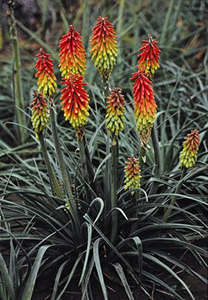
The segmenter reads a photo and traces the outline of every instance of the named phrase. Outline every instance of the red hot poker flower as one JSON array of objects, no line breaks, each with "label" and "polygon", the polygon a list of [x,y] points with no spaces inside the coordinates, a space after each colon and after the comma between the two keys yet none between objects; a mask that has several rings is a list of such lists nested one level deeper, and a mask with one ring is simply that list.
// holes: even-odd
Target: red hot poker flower
[{"label": "red hot poker flower", "polygon": [[106,126],[108,132],[112,139],[117,139],[119,134],[119,132],[123,131],[124,127],[124,118],[125,120],[124,113],[125,109],[124,104],[125,106],[125,101],[124,97],[121,92],[123,91],[120,89],[122,88],[118,87],[113,89],[112,88],[110,96],[108,98],[106,110],[106,114],[105,118]]},{"label": "red hot poker flower", "polygon": [[116,38],[115,31],[112,24],[108,21],[107,22],[107,17],[104,18],[100,16],[97,21],[96,25],[93,29],[93,32],[90,41],[90,52],[92,55],[92,59],[94,62],[95,67],[99,70],[101,77],[105,78],[105,80],[108,80],[115,64],[116,64],[116,59],[118,50],[117,49],[117,43]]},{"label": "red hot poker flower", "polygon": [[[140,183],[141,173],[139,163],[139,159],[134,157],[132,158],[128,158],[128,161],[125,162],[126,165],[124,169],[125,171],[125,177],[124,181],[125,185],[124,188],[125,190],[132,189],[136,189],[140,188]],[[134,195],[135,191],[132,191],[131,194]]]},{"label": "red hot poker flower", "polygon": [[49,110],[48,105],[44,98],[42,93],[36,90],[33,93],[33,97],[34,97],[31,103],[32,114],[31,119],[33,126],[34,130],[36,133],[36,134],[38,138],[38,134],[44,130],[47,126],[49,122]]},{"label": "red hot poker flower", "polygon": [[69,120],[72,125],[75,129],[76,130],[80,130],[87,122],[87,118],[89,114],[88,109],[89,111],[89,97],[87,93],[84,89],[83,86],[87,84],[88,83],[83,83],[83,76],[80,76],[76,74],[71,74],[69,78],[63,79],[62,83],[66,86],[61,90],[62,96],[61,95],[62,103],[61,101],[62,109],[63,111],[64,109],[64,115],[66,120],[70,119]]},{"label": "red hot poker flower", "polygon": [[197,158],[197,154],[200,142],[199,131],[197,130],[192,130],[190,134],[187,135],[184,142],[183,143],[183,149],[180,154],[180,166],[188,168],[193,166],[194,165],[195,165]]},{"label": "red hot poker flower", "polygon": [[157,47],[158,42],[150,36],[148,40],[144,40],[141,42],[143,42],[142,46],[139,50],[142,52],[138,55],[139,59],[138,63],[139,69],[145,69],[146,76],[150,77],[150,78],[154,76],[155,71],[159,68],[159,55],[161,51],[159,50],[158,45]]},{"label": "red hot poker flower", "polygon": [[37,83],[38,87],[38,90],[43,93],[43,95],[51,97],[55,92],[57,88],[56,77],[54,74],[53,65],[53,61],[54,60],[50,59],[50,54],[46,53],[41,47],[39,54],[35,56],[39,58],[38,59],[35,66],[37,70],[35,77],[39,78],[38,79]]},{"label": "red hot poker flower", "polygon": [[60,63],[59,65],[61,73],[63,78],[69,78],[71,73],[75,74],[84,75],[86,67],[86,53],[83,44],[81,35],[76,31],[72,25],[70,25],[68,33],[62,36],[62,38],[59,44],[60,50],[59,54],[60,58]]},{"label": "red hot poker flower", "polygon": [[131,80],[135,80],[133,88],[134,102],[134,110],[135,118],[137,125],[137,127],[142,145],[143,146],[148,143],[153,125],[155,117],[156,112],[156,108],[157,106],[155,102],[154,92],[153,90],[152,83],[145,75],[143,71],[139,71],[135,73],[134,73],[131,79]]}]

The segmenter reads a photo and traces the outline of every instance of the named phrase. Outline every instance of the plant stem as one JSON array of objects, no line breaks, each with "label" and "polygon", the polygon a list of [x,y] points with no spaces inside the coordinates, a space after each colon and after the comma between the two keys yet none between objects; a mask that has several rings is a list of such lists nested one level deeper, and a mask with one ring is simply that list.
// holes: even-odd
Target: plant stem
[{"label": "plant stem", "polygon": [[14,0],[9,0],[8,3],[8,14],[10,26],[10,33],[12,42],[13,50],[13,57],[14,61],[13,70],[13,89],[15,102],[17,122],[21,125],[18,127],[21,143],[25,142],[26,135],[26,131],[25,130],[26,124],[24,112],[24,103],[22,89],[21,71],[20,58],[19,48],[18,43],[14,13]]},{"label": "plant stem", "polygon": [[[111,210],[117,207],[117,178],[118,160],[118,144],[117,140],[113,140],[111,147]],[[111,241],[113,245],[115,241],[117,236],[118,216],[117,212],[115,209],[112,213],[112,222]]]},{"label": "plant stem", "polygon": [[84,1],[83,6],[83,17],[82,30],[82,34],[84,47],[88,46],[87,45],[87,36],[86,34],[88,26],[88,0],[84,0],[83,3]]},{"label": "plant stem", "polygon": [[142,171],[143,166],[144,162],[144,159],[143,158],[146,151],[142,146],[139,152],[139,162],[140,170]]},{"label": "plant stem", "polygon": [[80,154],[81,164],[82,171],[83,173],[84,181],[89,184],[89,178],[87,168],[87,164],[85,152],[85,146],[83,138],[82,138],[78,140]]},{"label": "plant stem", "polygon": [[54,143],[58,160],[60,168],[61,174],[62,174],[62,178],[67,195],[68,199],[69,197],[69,202],[70,208],[76,211],[76,206],[74,200],[73,194],[71,189],[71,185],[67,171],[63,156],[59,140],[58,135],[56,123],[55,112],[53,108],[52,108],[50,112],[51,122],[52,131]]},{"label": "plant stem", "polygon": [[[161,159],[160,148],[159,144],[158,137],[155,124],[153,125],[152,134],[152,140],[154,149],[155,157],[155,167],[154,174],[156,178],[160,178],[161,172]],[[154,181],[151,189],[150,194],[154,194],[157,189],[158,185],[158,182]]]},{"label": "plant stem", "polygon": [[50,183],[52,189],[52,193],[56,195],[57,196],[62,199],[63,198],[61,190],[58,183],[50,162],[47,151],[44,138],[42,132],[40,132],[39,135],[39,139],[41,146],[44,159],[47,169],[49,177]]},{"label": "plant stem", "polygon": [[[164,217],[163,218],[163,222],[167,222],[168,219],[170,215],[175,204],[177,197],[176,199],[176,195],[174,195],[172,198],[167,210],[165,213]],[[176,190],[175,194],[177,194],[179,193],[184,181],[183,180],[183,179],[186,174],[187,169],[184,167],[182,170],[181,176],[178,184]]]},{"label": "plant stem", "polygon": [[95,176],[92,164],[90,157],[89,151],[86,140],[85,134],[83,135],[83,139],[85,154],[87,167],[88,177],[89,175],[89,180],[90,184],[95,192],[100,198],[101,196],[102,198],[103,194],[101,187],[99,183],[95,177]]}]

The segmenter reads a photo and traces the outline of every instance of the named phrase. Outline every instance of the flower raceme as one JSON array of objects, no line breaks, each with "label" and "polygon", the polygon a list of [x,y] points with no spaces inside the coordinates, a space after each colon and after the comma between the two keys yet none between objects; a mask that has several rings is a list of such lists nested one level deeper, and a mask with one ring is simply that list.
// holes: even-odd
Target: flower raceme
[{"label": "flower raceme", "polygon": [[106,128],[111,138],[114,139],[118,138],[119,132],[123,131],[124,127],[124,113],[125,109],[124,107],[125,103],[124,96],[120,93],[122,92],[120,87],[118,87],[113,89],[112,88],[110,96],[108,98],[106,109],[106,117],[105,115]]},{"label": "flower raceme", "polygon": [[184,142],[183,143],[183,149],[180,154],[180,166],[188,168],[193,166],[194,165],[195,165],[197,158],[197,154],[200,142],[199,131],[197,130],[192,130],[190,134],[187,135]]},{"label": "flower raceme", "polygon": [[92,55],[92,59],[94,62],[95,67],[99,70],[100,74],[101,78],[102,77],[107,81],[108,81],[111,73],[115,64],[116,64],[116,59],[118,50],[117,49],[117,43],[116,38],[115,31],[112,24],[107,20],[108,18],[99,17],[97,21],[96,25],[93,29],[93,32],[90,41],[90,52]]},{"label": "flower raceme", "polygon": [[[132,157],[134,158],[128,158],[128,161],[125,162],[126,165],[124,169],[125,171],[125,176],[124,181],[125,185],[124,188],[125,190],[132,189],[136,189],[140,188],[140,183],[141,173],[139,165],[139,160],[140,159]],[[131,194],[134,195],[135,191],[132,191]]]},{"label": "flower raceme", "polygon": [[43,93],[44,96],[48,96],[48,97],[52,96],[55,92],[57,88],[56,77],[54,74],[53,65],[53,61],[54,60],[50,59],[50,54],[46,53],[41,47],[39,54],[35,56],[39,58],[38,59],[35,66],[37,70],[35,77],[39,78],[38,79],[37,83],[38,87],[38,90]]},{"label": "flower raceme", "polygon": [[61,91],[62,97],[61,95],[62,102],[61,100],[62,110],[64,110],[64,115],[66,120],[69,120],[73,127],[77,130],[81,129],[87,122],[87,118],[89,114],[88,109],[89,111],[89,97],[83,86],[84,86],[88,83],[83,83],[83,76],[79,76],[78,74],[71,74],[69,78],[67,78],[63,79],[61,83],[65,85],[65,86]]},{"label": "flower raceme", "polygon": [[42,132],[47,126],[49,122],[49,110],[48,105],[42,93],[36,90],[33,93],[33,97],[34,97],[31,103],[32,114],[31,119],[33,126],[34,130],[36,133],[36,134],[38,138],[38,134]]},{"label": "flower raceme", "polygon": [[72,25],[70,25],[68,33],[62,36],[62,38],[59,44],[60,51],[59,53],[60,59],[60,63],[59,65],[62,77],[65,78],[69,78],[71,73],[76,74],[83,75],[85,74],[86,64],[86,53],[83,44],[81,35],[76,31]]},{"label": "flower raceme", "polygon": [[152,83],[145,75],[144,71],[139,70],[139,71],[133,74],[131,80],[135,80],[133,88],[134,102],[134,111],[137,128],[141,142],[142,146],[143,146],[148,143],[149,140],[151,135],[151,132],[153,125],[156,113],[156,108],[157,106],[155,102],[154,92],[153,90]]},{"label": "flower raceme", "polygon": [[142,52],[138,55],[139,59],[138,64],[139,69],[140,69],[144,68],[146,76],[151,78],[153,77],[155,72],[159,67],[159,55],[161,51],[159,50],[158,45],[157,47],[158,42],[150,36],[149,36],[148,40],[144,40],[141,42],[143,42],[141,47],[139,50]]}]

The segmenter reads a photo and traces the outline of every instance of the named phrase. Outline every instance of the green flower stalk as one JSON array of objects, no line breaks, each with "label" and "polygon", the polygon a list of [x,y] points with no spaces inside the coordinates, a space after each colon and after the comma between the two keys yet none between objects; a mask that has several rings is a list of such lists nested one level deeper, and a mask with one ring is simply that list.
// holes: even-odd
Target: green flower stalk
[{"label": "green flower stalk", "polygon": [[[117,208],[117,180],[118,158],[118,138],[119,134],[124,128],[124,113],[125,109],[124,106],[125,102],[124,97],[121,93],[121,88],[119,87],[111,90],[111,93],[107,101],[105,121],[106,121],[106,128],[108,133],[112,140],[111,149],[111,209]],[[117,211],[112,212],[112,223],[111,242],[114,243],[117,235]]]},{"label": "green flower stalk", "polygon": [[57,197],[62,198],[62,193],[54,172],[51,165],[48,155],[46,147],[44,138],[43,133],[47,126],[49,122],[49,110],[48,105],[41,92],[35,90],[33,94],[34,97],[31,103],[32,115],[31,119],[36,136],[40,141],[41,146],[43,155],[46,165],[48,172],[50,182],[53,194],[59,196]]},{"label": "green flower stalk", "polygon": [[[176,190],[175,194],[179,193],[181,188],[184,181],[183,179],[186,174],[188,168],[190,168],[194,166],[197,160],[197,155],[200,142],[199,131],[197,130],[192,130],[186,137],[184,142],[183,143],[183,149],[180,154],[179,158],[180,162],[180,167],[182,167],[182,173],[178,184]],[[163,218],[163,220],[165,223],[168,219],[171,213],[176,201],[176,196],[174,195],[171,200],[170,204]]]},{"label": "green flower stalk", "polygon": [[[141,173],[139,163],[139,159],[134,157],[132,158],[128,158],[128,161],[125,162],[126,165],[124,169],[125,170],[125,174],[124,183],[125,183],[124,190],[139,189],[141,184],[140,185]],[[135,191],[131,191],[131,195],[135,195]]]},{"label": "green flower stalk", "polygon": [[37,70],[36,76],[38,79],[37,83],[39,91],[43,93],[47,99],[50,106],[50,112],[52,132],[57,156],[61,172],[64,185],[69,201],[69,205],[75,212],[75,206],[71,189],[70,181],[67,172],[60,144],[57,131],[56,122],[55,110],[54,101],[53,97],[57,89],[56,77],[54,73],[53,65],[53,61],[50,57],[50,54],[46,53],[41,47],[39,54],[37,55],[38,59],[35,66]]}]

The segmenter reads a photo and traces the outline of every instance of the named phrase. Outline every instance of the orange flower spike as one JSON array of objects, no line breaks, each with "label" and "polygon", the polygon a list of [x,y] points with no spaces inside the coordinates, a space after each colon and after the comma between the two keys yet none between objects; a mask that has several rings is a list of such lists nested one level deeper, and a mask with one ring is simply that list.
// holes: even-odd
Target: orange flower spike
[{"label": "orange flower spike", "polygon": [[57,88],[56,77],[54,74],[53,65],[53,61],[54,60],[50,59],[50,54],[46,53],[41,47],[39,54],[35,56],[39,58],[38,59],[35,66],[37,70],[37,72],[34,76],[38,78],[37,84],[38,86],[38,90],[43,93],[44,96],[52,96],[55,92]]},{"label": "orange flower spike", "polygon": [[49,122],[49,110],[48,105],[44,98],[42,93],[36,90],[33,93],[33,97],[34,97],[31,103],[32,114],[31,119],[33,126],[34,130],[38,137],[38,134],[44,130],[47,126]]},{"label": "orange flower spike", "polygon": [[116,59],[118,50],[117,49],[117,44],[115,32],[113,25],[108,21],[107,22],[107,17],[103,18],[99,16],[96,25],[93,29],[93,32],[90,41],[90,52],[92,55],[92,59],[94,62],[95,67],[99,70],[100,74],[101,78],[102,77],[107,81],[108,81],[111,73],[115,64],[116,64]]},{"label": "orange flower spike", "polygon": [[83,75],[85,74],[86,64],[86,53],[83,44],[81,35],[76,31],[72,25],[70,25],[68,33],[62,36],[62,38],[59,44],[60,51],[59,53],[60,59],[60,63],[59,65],[62,77],[64,78],[68,78],[70,77],[70,73],[76,74]]},{"label": "orange flower spike", "polygon": [[73,127],[77,130],[81,129],[87,122],[87,118],[89,114],[88,109],[89,111],[89,97],[87,93],[84,89],[83,86],[87,84],[82,82],[84,76],[80,76],[77,74],[71,74],[69,78],[65,78],[61,83],[65,85],[65,86],[61,91],[61,97],[62,101],[61,103],[64,114],[66,120],[69,120]]},{"label": "orange flower spike", "polygon": [[197,160],[197,154],[200,142],[199,131],[197,130],[192,130],[190,134],[187,135],[184,142],[183,143],[183,149],[180,154],[180,166],[188,168],[194,166]]},{"label": "orange flower spike", "polygon": [[124,127],[124,119],[125,119],[124,115],[125,107],[124,108],[125,103],[124,96],[120,93],[122,92],[120,87],[111,90],[111,94],[108,98],[106,110],[105,123],[106,121],[106,127],[109,134],[112,139],[117,139],[119,134],[119,132],[123,131]]},{"label": "orange flower spike", "polygon": [[[124,169],[125,173],[124,184],[125,182],[124,190],[132,189],[136,189],[140,188],[140,183],[141,173],[139,165],[139,159],[137,158],[128,158],[128,161],[125,162],[126,165]],[[131,194],[134,195],[135,191],[132,191]]]},{"label": "orange flower spike", "polygon": [[134,73],[131,79],[131,80],[135,80],[133,88],[134,102],[134,111],[137,128],[140,138],[142,145],[143,146],[148,143],[149,140],[151,135],[151,132],[155,118],[156,112],[156,108],[157,106],[155,102],[154,92],[153,90],[152,83],[145,75],[144,71],[139,71],[135,73]]},{"label": "orange flower spike", "polygon": [[142,52],[138,55],[139,59],[138,64],[139,69],[140,69],[144,68],[146,75],[147,76],[151,78],[153,77],[155,72],[159,67],[159,55],[161,51],[160,50],[157,45],[158,43],[157,41],[150,36],[148,40],[144,40],[142,41],[143,43],[141,48],[139,50]]}]

